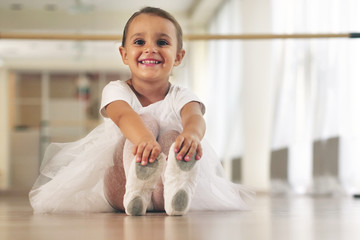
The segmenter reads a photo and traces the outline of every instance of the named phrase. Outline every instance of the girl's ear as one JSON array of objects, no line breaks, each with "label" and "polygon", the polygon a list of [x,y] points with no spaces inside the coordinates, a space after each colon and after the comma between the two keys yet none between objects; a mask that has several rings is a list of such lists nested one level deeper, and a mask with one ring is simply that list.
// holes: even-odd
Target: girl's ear
[{"label": "girl's ear", "polygon": [[128,61],[126,49],[124,47],[120,46],[119,49],[119,51],[121,55],[123,61],[125,65],[128,65]]},{"label": "girl's ear", "polygon": [[176,60],[175,58],[174,66],[177,66],[181,64],[183,57],[184,59],[185,54],[185,50],[183,49],[182,49],[178,51],[176,55]]}]

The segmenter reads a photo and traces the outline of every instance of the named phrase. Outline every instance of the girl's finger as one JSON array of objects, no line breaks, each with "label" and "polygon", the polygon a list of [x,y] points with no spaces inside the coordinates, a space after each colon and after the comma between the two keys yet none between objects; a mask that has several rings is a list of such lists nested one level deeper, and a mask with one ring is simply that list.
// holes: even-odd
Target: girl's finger
[{"label": "girl's finger", "polygon": [[158,147],[156,147],[152,149],[151,154],[149,160],[150,164],[151,163],[155,162],[156,158],[157,158],[161,151]]},{"label": "girl's finger", "polygon": [[135,156],[136,155],[138,146],[136,145],[134,145],[132,151],[133,155]]},{"label": "girl's finger", "polygon": [[184,141],[181,148],[179,153],[177,154],[177,158],[178,160],[182,160],[188,152],[191,145],[191,142],[185,141]]},{"label": "girl's finger", "polygon": [[180,136],[177,137],[174,145],[174,150],[177,154],[179,152],[182,146],[184,139],[184,137],[180,135]]},{"label": "girl's finger", "polygon": [[151,146],[146,146],[144,149],[143,153],[142,154],[141,166],[142,165],[144,166],[147,165],[150,154],[152,149]]},{"label": "girl's finger", "polygon": [[197,146],[194,142],[190,147],[185,158],[183,159],[186,161],[190,161],[191,159],[194,155],[197,148]]},{"label": "girl's finger", "polygon": [[142,143],[144,144],[139,144],[136,148],[136,162],[139,163],[141,162],[143,154],[144,149],[146,145],[147,144]]},{"label": "girl's finger", "polygon": [[201,144],[198,144],[198,147],[197,147],[195,159],[198,160],[200,160],[202,156],[202,148]]}]

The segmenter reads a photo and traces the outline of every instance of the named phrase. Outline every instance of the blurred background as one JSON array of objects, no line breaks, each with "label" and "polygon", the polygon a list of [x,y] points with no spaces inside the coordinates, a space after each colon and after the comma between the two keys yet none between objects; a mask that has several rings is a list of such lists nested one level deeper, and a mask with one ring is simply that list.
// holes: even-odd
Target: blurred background
[{"label": "blurred background", "polygon": [[[208,107],[205,116],[207,123],[206,137],[214,147],[224,166],[226,178],[253,187],[256,191],[274,194],[348,195],[360,192],[360,39],[327,38],[323,39],[250,40],[185,40],[186,55],[183,63],[174,70],[171,82],[191,88]],[[74,141],[84,136],[103,121],[98,113],[102,89],[109,81],[129,79],[129,72],[122,62],[118,50],[121,40],[116,41],[1,39],[3,33],[52,34],[84,34],[121,35],[124,25],[133,12],[145,6],[161,7],[174,15],[182,26],[185,35],[198,34],[235,34],[258,33],[288,34],[299,33],[347,33],[360,31],[360,2],[356,0],[188,0],[177,1],[157,0],[150,1],[142,0],[125,1],[120,0],[0,0],[0,191],[9,192],[27,192],[35,181],[46,146],[51,142],[63,142]]]}]

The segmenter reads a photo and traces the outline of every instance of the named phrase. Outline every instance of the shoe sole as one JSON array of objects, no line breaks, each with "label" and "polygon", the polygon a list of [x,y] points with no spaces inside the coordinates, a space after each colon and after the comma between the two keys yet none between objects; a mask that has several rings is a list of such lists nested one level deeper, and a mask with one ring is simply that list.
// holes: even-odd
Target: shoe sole
[{"label": "shoe sole", "polygon": [[159,166],[159,163],[157,159],[156,161],[152,163],[148,163],[148,164],[144,166],[140,164],[142,163],[136,163],[136,165],[135,169],[137,178],[141,180],[148,180],[157,170]]},{"label": "shoe sole", "polygon": [[[181,212],[185,211],[188,205],[189,201],[188,195],[186,191],[184,190],[179,190],[174,196],[172,200],[172,208],[177,212]],[[182,215],[181,213],[180,215]],[[176,216],[176,213],[175,214]]]},{"label": "shoe sole", "polygon": [[136,197],[130,201],[130,202],[127,209],[128,210],[128,214],[134,216],[139,216],[143,215],[144,205],[141,197],[139,196]]},{"label": "shoe sole", "polygon": [[195,159],[196,153],[195,153],[189,161],[185,161],[184,158],[182,160],[178,160],[176,159],[176,155],[174,152],[176,161],[178,167],[183,171],[187,172],[191,170],[194,166],[197,160]]}]

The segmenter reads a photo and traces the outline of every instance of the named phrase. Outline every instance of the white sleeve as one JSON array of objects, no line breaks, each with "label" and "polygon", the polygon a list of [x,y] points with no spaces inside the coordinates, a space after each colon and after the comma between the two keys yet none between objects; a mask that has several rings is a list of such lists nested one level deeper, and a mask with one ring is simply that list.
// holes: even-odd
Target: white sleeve
[{"label": "white sleeve", "polygon": [[206,110],[205,106],[197,96],[192,92],[189,89],[180,87],[177,86],[175,90],[174,88],[175,93],[174,96],[174,109],[177,113],[179,117],[182,109],[187,103],[192,102],[198,102],[200,105],[202,114],[204,115]]},{"label": "white sleeve", "polygon": [[130,91],[125,82],[119,80],[117,81],[113,81],[107,84],[104,88],[102,92],[102,96],[100,109],[100,113],[103,117],[108,118],[108,116],[105,110],[105,107],[112,102],[116,101],[117,100],[122,100],[126,102],[130,105],[132,105],[132,96]]}]

